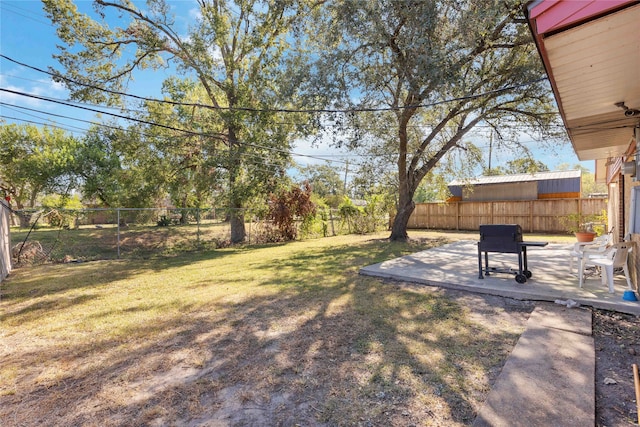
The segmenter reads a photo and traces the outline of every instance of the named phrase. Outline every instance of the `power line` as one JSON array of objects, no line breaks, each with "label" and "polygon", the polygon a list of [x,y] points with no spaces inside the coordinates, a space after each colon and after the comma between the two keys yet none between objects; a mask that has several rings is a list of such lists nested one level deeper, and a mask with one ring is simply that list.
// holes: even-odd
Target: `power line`
[{"label": "power line", "polygon": [[261,113],[295,113],[318,114],[324,113],[333,114],[346,114],[362,112],[374,112],[397,111],[406,109],[423,108],[432,107],[452,102],[457,102],[470,100],[501,93],[527,86],[547,80],[545,77],[522,83],[473,95],[469,95],[423,104],[417,104],[393,107],[381,107],[338,109],[288,109],[282,108],[266,109],[247,107],[225,107],[215,106],[197,103],[186,103],[168,100],[160,100],[108,89],[74,80],[61,75],[26,64],[0,53],[0,57],[14,63],[31,69],[66,81],[76,85],[82,86],[112,94],[121,96],[125,96],[144,101],[168,104],[173,105],[194,107],[225,111],[237,111]]},{"label": "power line", "polygon": [[192,131],[152,122],[146,120],[138,119],[89,107],[75,105],[70,102],[57,100],[41,96],[0,87],[0,91],[31,98],[63,105],[84,110],[107,115],[126,120],[159,127],[170,130],[181,132],[192,135],[207,136],[224,140],[223,136],[212,134],[205,134]]},{"label": "power line", "polygon": [[[286,154],[297,157],[304,157],[331,163],[339,163],[343,164],[348,163],[348,160],[342,160],[332,159],[332,157],[357,157],[361,158],[372,157],[385,157],[389,154],[333,154],[313,155],[298,153],[293,151],[244,142],[239,142],[240,144],[264,150]],[[10,105],[17,108],[25,110],[67,119],[78,121],[105,128],[116,130],[122,129],[121,127],[95,122],[52,113],[27,107],[11,105],[0,101],[0,104],[11,109]],[[67,125],[69,127],[65,127],[58,125],[31,121],[13,117],[3,116],[6,119],[23,121],[31,123],[54,127],[76,133],[90,131],[88,129]],[[139,135],[150,138],[158,138],[158,136],[146,133],[139,130],[135,130]],[[531,140],[514,142],[517,144],[539,143],[541,141]],[[207,134],[195,132],[190,132],[190,136],[207,136]],[[142,121],[153,126],[163,126],[155,123]],[[489,146],[473,144],[479,148],[486,148]],[[351,162],[355,166],[362,166],[364,165]],[[48,120],[42,117],[33,116],[42,120]],[[129,118],[129,120],[138,121],[137,119]],[[263,160],[269,160],[268,158],[262,157]],[[251,156],[255,157],[258,155],[254,154]]]},{"label": "power line", "polygon": [[[0,2],[0,8],[5,9],[6,12],[12,13],[18,15],[36,22],[47,26],[51,26],[51,22],[45,22],[28,15],[36,15],[32,11],[17,6],[9,3],[4,2]],[[15,11],[10,9],[12,8],[20,10],[27,13],[27,14]],[[12,7],[8,9],[7,7]]]},{"label": "power line", "polygon": [[[38,122],[31,120],[4,115],[0,113],[0,118],[11,120],[15,120],[36,125],[39,125],[67,131],[73,133],[80,133],[85,134],[86,130],[81,128],[77,128],[72,126],[66,127],[59,125],[52,124],[40,122]],[[78,130],[74,130],[71,128],[80,129]]]},{"label": "power line", "polygon": [[[255,148],[262,149],[273,152],[278,152],[297,157],[303,157],[333,163],[345,163],[345,161],[333,159],[329,159],[324,157],[299,153],[292,151],[275,148],[247,142],[238,141],[239,144]],[[90,130],[72,126],[71,127],[79,130],[72,130],[59,125],[33,121],[10,116],[0,115],[0,117],[11,120],[17,120],[29,123],[51,127],[76,133],[80,131],[88,132]],[[90,122],[90,121],[58,115],[53,115],[55,116],[67,118],[114,130],[120,130],[121,128],[114,126],[101,123]],[[134,131],[140,135],[153,138],[159,138],[155,135],[150,135],[137,130]],[[46,112],[25,107],[17,107],[20,108],[45,114],[51,114]],[[210,135],[195,132],[191,132],[190,136],[208,136]],[[261,156],[262,160],[270,160],[269,158]],[[259,155],[252,153],[251,155],[255,157]],[[0,105],[8,105],[2,102],[1,101]],[[36,117],[42,120],[47,120],[40,117]],[[157,124],[151,124],[157,126],[162,126]]]},{"label": "power line", "polygon": [[[94,124],[98,124],[97,122],[93,122],[88,120],[80,119],[68,116],[57,114],[35,109],[27,107],[10,104],[0,101],[0,105],[5,106],[5,108],[16,111],[17,109],[35,112],[55,117],[61,118],[78,121],[85,123]],[[33,115],[33,117],[39,118],[43,120],[50,120],[43,117]],[[29,115],[29,114],[22,112],[22,114]]]}]

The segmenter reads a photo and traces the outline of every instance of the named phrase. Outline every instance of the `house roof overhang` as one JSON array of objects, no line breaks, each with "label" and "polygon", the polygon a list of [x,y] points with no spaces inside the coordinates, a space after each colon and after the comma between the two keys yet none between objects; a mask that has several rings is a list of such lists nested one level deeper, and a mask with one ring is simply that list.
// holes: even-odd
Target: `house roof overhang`
[{"label": "house roof overhang", "polygon": [[551,83],[560,112],[575,152],[580,160],[596,160],[623,156],[627,151],[636,126],[640,125],[640,115],[630,116],[619,103],[630,109],[640,110],[640,0],[536,0],[528,3],[525,9],[531,30]]}]

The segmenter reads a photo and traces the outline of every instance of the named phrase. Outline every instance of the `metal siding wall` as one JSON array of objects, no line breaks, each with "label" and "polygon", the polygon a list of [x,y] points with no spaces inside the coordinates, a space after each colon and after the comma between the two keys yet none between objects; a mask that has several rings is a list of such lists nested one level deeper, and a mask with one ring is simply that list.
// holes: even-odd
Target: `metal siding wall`
[{"label": "metal siding wall", "polygon": [[538,186],[536,182],[520,182],[518,183],[493,184],[473,186],[473,192],[464,188],[463,195],[463,201],[481,201],[528,200],[534,200],[538,198]]},{"label": "metal siding wall", "polygon": [[449,186],[448,188],[453,198],[462,198],[462,187],[460,186],[454,185],[456,186]]},{"label": "metal siding wall", "polygon": [[540,195],[547,194],[555,194],[580,193],[580,188],[581,178],[566,178],[568,179],[544,180],[538,181],[538,192]]}]

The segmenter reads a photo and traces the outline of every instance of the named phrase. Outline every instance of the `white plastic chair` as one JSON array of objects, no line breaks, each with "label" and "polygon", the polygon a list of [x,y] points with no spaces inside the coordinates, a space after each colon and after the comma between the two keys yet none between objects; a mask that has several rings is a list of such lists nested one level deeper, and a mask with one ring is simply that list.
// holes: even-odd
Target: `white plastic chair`
[{"label": "white plastic chair", "polygon": [[601,279],[603,285],[608,285],[609,293],[614,293],[614,269],[622,267],[629,289],[633,289],[627,263],[628,255],[631,251],[633,246],[631,242],[621,242],[612,246],[599,256],[587,256],[582,258],[582,270],[580,276],[580,286],[581,288],[584,275],[584,269],[588,266],[600,267],[601,271]]},{"label": "white plastic chair", "polygon": [[612,242],[613,238],[613,234],[611,230],[610,232],[597,237],[592,242],[576,242],[570,254],[570,273],[573,273],[574,260],[578,259],[578,271],[582,271],[582,267],[580,264],[582,260],[585,256],[598,255],[604,253]]}]

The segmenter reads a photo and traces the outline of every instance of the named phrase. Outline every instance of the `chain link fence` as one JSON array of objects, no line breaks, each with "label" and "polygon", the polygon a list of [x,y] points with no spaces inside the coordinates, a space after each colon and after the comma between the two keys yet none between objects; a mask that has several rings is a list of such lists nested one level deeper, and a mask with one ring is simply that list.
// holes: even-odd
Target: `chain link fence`
[{"label": "chain link fence", "polygon": [[[13,211],[11,221],[11,247],[14,266],[46,262],[78,262],[102,259],[141,258],[170,255],[175,253],[222,248],[231,245],[230,210],[225,208],[197,209],[141,208],[120,208],[116,209],[92,209],[72,210],[58,209]],[[340,216],[337,210],[318,210],[312,221],[298,221],[298,239],[318,238],[363,231],[358,216]],[[244,218],[246,238],[243,244],[262,244],[276,241],[273,224],[250,210],[244,210],[239,212]],[[388,225],[388,216],[376,218],[378,229],[386,229]]]}]

